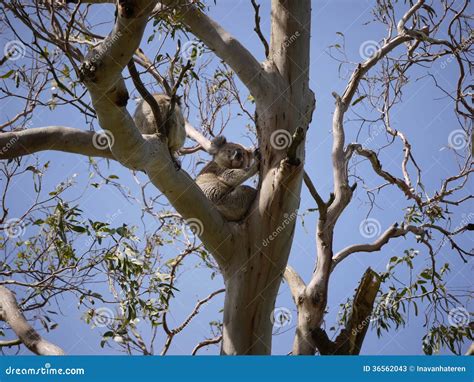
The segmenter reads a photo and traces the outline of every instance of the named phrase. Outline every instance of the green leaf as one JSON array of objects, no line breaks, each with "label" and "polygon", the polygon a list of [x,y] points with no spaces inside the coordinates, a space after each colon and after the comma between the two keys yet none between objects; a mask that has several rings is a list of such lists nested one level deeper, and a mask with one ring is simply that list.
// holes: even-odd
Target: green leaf
[{"label": "green leaf", "polygon": [[0,76],[1,79],[5,79],[10,77],[15,71],[13,69],[9,71],[5,74]]},{"label": "green leaf", "polygon": [[85,227],[74,225],[69,225],[69,228],[73,231],[80,233],[84,233],[88,231],[87,230]]},{"label": "green leaf", "polygon": [[367,97],[367,95],[363,95],[357,98],[357,99],[353,101],[351,105],[353,106],[360,102],[361,101],[365,98]]}]

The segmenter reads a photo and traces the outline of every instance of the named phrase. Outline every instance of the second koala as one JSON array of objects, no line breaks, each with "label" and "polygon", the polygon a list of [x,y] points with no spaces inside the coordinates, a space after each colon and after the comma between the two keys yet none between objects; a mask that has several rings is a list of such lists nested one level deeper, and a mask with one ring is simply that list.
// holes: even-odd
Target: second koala
[{"label": "second koala", "polygon": [[[176,103],[172,114],[165,123],[169,150],[173,153],[177,152],[184,144],[186,138],[185,125],[185,121],[178,103]],[[133,118],[137,127],[142,134],[157,134],[157,128],[152,110],[148,103],[142,99],[138,104]],[[159,107],[162,120],[167,117],[171,103],[169,96],[161,94],[153,94],[153,96],[157,102]]]},{"label": "second koala", "polygon": [[201,171],[197,177],[196,182],[208,199],[212,201],[223,216],[230,221],[239,221],[244,217],[248,210],[256,195],[257,191],[253,188],[242,184],[258,172],[259,162],[257,156],[252,153],[241,145],[227,142],[225,137],[219,136],[213,140],[209,153],[213,156],[213,160],[206,165]]}]

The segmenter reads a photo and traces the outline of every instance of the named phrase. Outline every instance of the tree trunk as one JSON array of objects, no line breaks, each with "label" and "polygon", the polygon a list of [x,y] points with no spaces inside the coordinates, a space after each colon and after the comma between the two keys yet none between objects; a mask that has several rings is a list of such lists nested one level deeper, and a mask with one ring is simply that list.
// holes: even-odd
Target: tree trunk
[{"label": "tree trunk", "polygon": [[[303,167],[301,163],[290,163],[287,152],[289,147],[275,151],[275,144],[267,139],[275,131],[285,131],[288,135],[289,126],[296,126],[296,113],[288,112],[292,108],[287,101],[276,101],[272,98],[272,102],[265,100],[261,103],[257,103],[257,126],[260,131],[268,131],[268,134],[262,134],[263,141],[260,146],[262,153],[262,160],[260,172],[260,190],[248,217],[242,224],[233,224],[233,233],[229,243],[232,253],[228,265],[223,271],[226,288],[226,295],[224,309],[224,320],[222,354],[271,354],[273,311],[277,294],[290,252],[293,239],[302,182]],[[304,161],[304,149],[300,149],[298,159]],[[308,97],[302,107],[303,111],[307,109]]]},{"label": "tree trunk", "polygon": [[[235,235],[232,258],[229,265],[223,272],[226,289],[226,294],[224,306],[224,318],[222,354],[232,355],[271,354],[273,311],[282,276],[290,251],[296,217],[296,213],[292,214],[293,218],[288,217],[279,224],[283,226],[287,220],[287,223],[273,242],[266,242],[264,233],[269,231],[257,218],[250,217],[248,222],[239,227],[239,233]],[[257,210],[254,215],[258,215]],[[275,214],[280,212],[275,210]]]},{"label": "tree trunk", "polygon": [[[248,250],[243,252],[245,261],[233,264],[225,276],[226,294],[224,307],[223,332],[223,341],[221,354],[228,355],[250,355],[254,354],[267,355],[271,354],[272,328],[272,313],[280,281],[278,270],[268,261],[262,253],[253,256]],[[273,278],[273,281],[267,283],[266,280]]]}]

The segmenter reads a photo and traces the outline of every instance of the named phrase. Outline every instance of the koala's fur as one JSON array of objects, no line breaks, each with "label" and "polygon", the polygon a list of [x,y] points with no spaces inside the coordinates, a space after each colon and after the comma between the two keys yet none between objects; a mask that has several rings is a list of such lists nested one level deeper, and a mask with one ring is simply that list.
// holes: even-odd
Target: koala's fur
[{"label": "koala's fur", "polygon": [[[165,123],[169,150],[173,153],[179,150],[184,144],[186,136],[185,127],[185,121],[178,103],[176,103],[172,114]],[[142,134],[157,134],[157,128],[152,110],[148,103],[142,99],[138,104],[133,118],[137,127]],[[157,102],[160,110],[161,117],[163,120],[167,117],[171,102],[170,97],[162,94],[153,94],[153,96]]]},{"label": "koala's fur", "polygon": [[238,221],[242,219],[247,212],[256,195],[257,191],[254,188],[241,184],[250,178],[258,172],[259,162],[256,155],[239,144],[229,143],[226,141],[225,137],[219,136],[212,141],[211,150],[208,152],[213,156],[213,160],[206,165],[201,171],[195,181],[207,197],[215,204],[217,208],[226,219],[230,221]]}]

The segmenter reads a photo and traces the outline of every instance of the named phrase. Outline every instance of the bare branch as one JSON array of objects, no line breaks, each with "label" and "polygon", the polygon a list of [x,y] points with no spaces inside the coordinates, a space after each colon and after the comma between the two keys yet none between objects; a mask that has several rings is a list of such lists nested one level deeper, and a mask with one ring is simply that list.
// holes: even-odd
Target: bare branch
[{"label": "bare branch", "polygon": [[[215,296],[226,291],[222,288],[209,294],[205,299],[199,300],[193,310],[189,315],[183,322],[183,323],[174,329],[167,328],[166,331],[168,335],[167,339],[162,352],[161,355],[165,355],[167,352],[175,335],[181,332],[191,321],[199,312],[200,307],[207,303],[209,301]],[[163,324],[167,321],[163,320]]]},{"label": "bare branch", "polygon": [[203,299],[198,301],[192,312],[190,314],[183,322],[183,323],[174,329],[170,331],[175,335],[182,331],[191,321],[199,312],[200,307],[207,303],[208,302],[214,297],[217,295],[225,292],[225,288],[223,288],[213,292]]},{"label": "bare branch", "polygon": [[114,159],[113,155],[109,148],[108,141],[109,137],[90,131],[81,130],[73,128],[61,126],[50,126],[17,131],[0,133],[0,159],[10,159],[42,151],[49,150],[61,151],[95,157]]},{"label": "bare branch", "polygon": [[294,301],[297,306],[301,296],[304,292],[306,286],[304,282],[299,275],[291,266],[287,266],[284,273],[284,280],[288,283]]},{"label": "bare branch", "polygon": [[319,211],[320,214],[325,213],[326,208],[326,204],[322,198],[319,194],[311,179],[305,170],[304,175],[304,182],[308,189],[310,193],[316,202],[318,207]]},{"label": "bare branch", "polygon": [[388,243],[390,239],[403,235],[408,232],[402,229],[398,229],[398,224],[395,223],[389,228],[373,243],[361,244],[352,245],[335,254],[333,259],[332,270],[334,269],[336,265],[346,258],[351,254],[357,252],[372,252],[379,251],[384,245]]},{"label": "bare branch", "polygon": [[361,244],[357,244],[349,246],[334,255],[333,260],[331,271],[342,261],[350,255],[357,252],[373,252],[378,251],[386,244],[392,239],[398,237],[403,236],[410,232],[418,235],[422,235],[425,231],[422,227],[418,227],[410,225],[399,227],[397,223],[395,223],[378,237],[373,243]]},{"label": "bare branch", "polygon": [[[232,68],[249,90],[254,97],[258,97],[263,91],[262,81],[266,74],[260,64],[246,48],[219,24],[204,13],[197,7],[186,0],[180,0],[181,10],[183,21],[192,32],[196,36],[206,44],[212,51]],[[172,0],[162,0],[161,3],[171,5],[175,4]]]},{"label": "bare branch", "polygon": [[384,179],[390,183],[395,185],[409,198],[414,200],[420,205],[423,203],[420,197],[414,193],[414,189],[410,187],[409,182],[395,177],[386,171],[382,169],[382,166],[375,152],[364,148],[359,144],[350,144],[347,149],[347,154],[349,157],[354,150],[358,154],[368,159],[370,162],[375,172]]},{"label": "bare branch", "polygon": [[255,0],[251,0],[251,2],[255,12],[255,26],[254,30],[258,36],[264,47],[265,51],[265,57],[267,57],[268,59],[269,53],[269,46],[261,30],[260,25],[260,17],[259,13],[260,5],[257,4]]},{"label": "bare branch", "polygon": [[60,348],[41,337],[38,333],[27,321],[18,305],[14,294],[8,289],[6,287],[0,286],[0,319],[8,323],[8,324],[18,337],[21,342],[30,350],[34,353],[40,355],[65,355],[64,351]]},{"label": "bare branch", "polygon": [[[298,94],[306,95],[307,89],[297,89],[309,76],[307,69],[309,65],[310,34],[311,26],[311,0],[301,0],[297,2],[273,0],[271,11],[272,15],[271,26],[270,59],[277,68],[280,75],[294,87],[294,91]],[[297,72],[298,76],[291,78]]]},{"label": "bare branch", "polygon": [[[345,113],[348,109],[356,92],[361,80],[367,72],[389,53],[401,44],[414,38],[403,29],[403,33],[387,41],[367,60],[363,63],[360,63],[352,74],[347,86],[342,96],[332,93],[336,99],[336,107],[333,118],[333,133],[334,137],[332,154],[333,160],[334,192],[336,199],[331,209],[332,220],[337,219],[349,202],[352,196],[348,183],[348,176],[347,167],[350,157],[350,153],[346,152],[344,147],[345,143],[345,136],[343,122]],[[425,0],[419,0],[415,5],[410,8],[402,18],[400,25],[404,26],[407,21],[423,4]]]},{"label": "bare branch", "polygon": [[196,142],[207,152],[209,152],[211,146],[211,142],[198,131],[187,121],[186,120],[185,127],[186,133],[188,137]]},{"label": "bare branch", "polygon": [[0,341],[0,347],[10,347],[20,345],[22,344],[22,341],[19,339],[13,339],[15,340],[10,340]]},{"label": "bare branch", "polygon": [[378,274],[369,267],[364,274],[354,297],[350,314],[345,328],[343,328],[334,342],[330,341],[325,331],[319,328],[313,333],[313,337],[321,354],[357,355],[359,354],[370,323],[369,317],[371,316],[375,299],[380,288],[381,280]]},{"label": "bare branch", "polygon": [[222,341],[222,335],[221,335],[211,339],[210,339],[203,341],[196,345],[191,354],[192,355],[196,355],[197,351],[202,348],[212,344],[216,344]]}]

